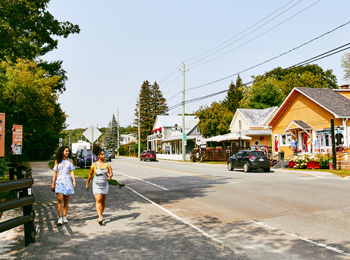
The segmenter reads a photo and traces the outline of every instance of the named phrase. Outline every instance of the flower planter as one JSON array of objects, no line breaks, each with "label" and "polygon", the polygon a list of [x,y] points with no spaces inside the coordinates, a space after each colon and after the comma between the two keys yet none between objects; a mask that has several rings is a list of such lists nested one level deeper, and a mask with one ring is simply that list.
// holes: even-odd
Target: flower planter
[{"label": "flower planter", "polygon": [[295,164],[294,161],[289,161],[289,168],[294,168]]},{"label": "flower planter", "polygon": [[320,165],[319,162],[307,162],[307,169],[320,169]]}]

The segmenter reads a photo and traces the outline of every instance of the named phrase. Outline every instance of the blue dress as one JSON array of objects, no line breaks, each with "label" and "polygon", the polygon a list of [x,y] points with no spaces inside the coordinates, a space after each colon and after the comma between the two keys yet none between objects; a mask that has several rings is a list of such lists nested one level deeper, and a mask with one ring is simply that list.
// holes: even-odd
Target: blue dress
[{"label": "blue dress", "polygon": [[73,164],[71,163],[69,159],[65,159],[67,160],[62,160],[62,162],[56,165],[52,170],[57,171],[57,176],[55,186],[55,193],[61,193],[64,195],[69,195],[74,194],[74,189],[72,179],[70,175],[70,171],[74,170],[75,168]]}]

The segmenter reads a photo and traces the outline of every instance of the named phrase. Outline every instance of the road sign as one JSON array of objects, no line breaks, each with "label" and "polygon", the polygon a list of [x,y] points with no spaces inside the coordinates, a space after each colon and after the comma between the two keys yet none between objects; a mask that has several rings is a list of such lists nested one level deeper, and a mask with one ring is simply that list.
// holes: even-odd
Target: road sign
[{"label": "road sign", "polygon": [[188,140],[187,139],[187,134],[184,134],[184,141]]},{"label": "road sign", "polygon": [[83,134],[91,143],[93,143],[100,137],[101,133],[95,126],[91,125]]}]

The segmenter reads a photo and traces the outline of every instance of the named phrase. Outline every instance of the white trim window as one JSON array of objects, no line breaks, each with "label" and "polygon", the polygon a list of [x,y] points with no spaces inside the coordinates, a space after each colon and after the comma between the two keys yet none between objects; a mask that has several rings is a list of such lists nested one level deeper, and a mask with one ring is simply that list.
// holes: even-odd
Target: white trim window
[{"label": "white trim window", "polygon": [[291,142],[292,138],[291,134],[280,134],[280,145],[283,146],[291,146]]}]

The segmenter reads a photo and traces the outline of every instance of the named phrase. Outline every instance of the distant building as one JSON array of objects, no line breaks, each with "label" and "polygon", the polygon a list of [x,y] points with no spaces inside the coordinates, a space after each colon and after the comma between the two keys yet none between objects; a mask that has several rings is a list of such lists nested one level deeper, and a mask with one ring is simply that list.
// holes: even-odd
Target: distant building
[{"label": "distant building", "polygon": [[121,137],[120,145],[124,145],[130,143],[137,142],[136,134],[132,133],[128,134],[122,134]]}]

